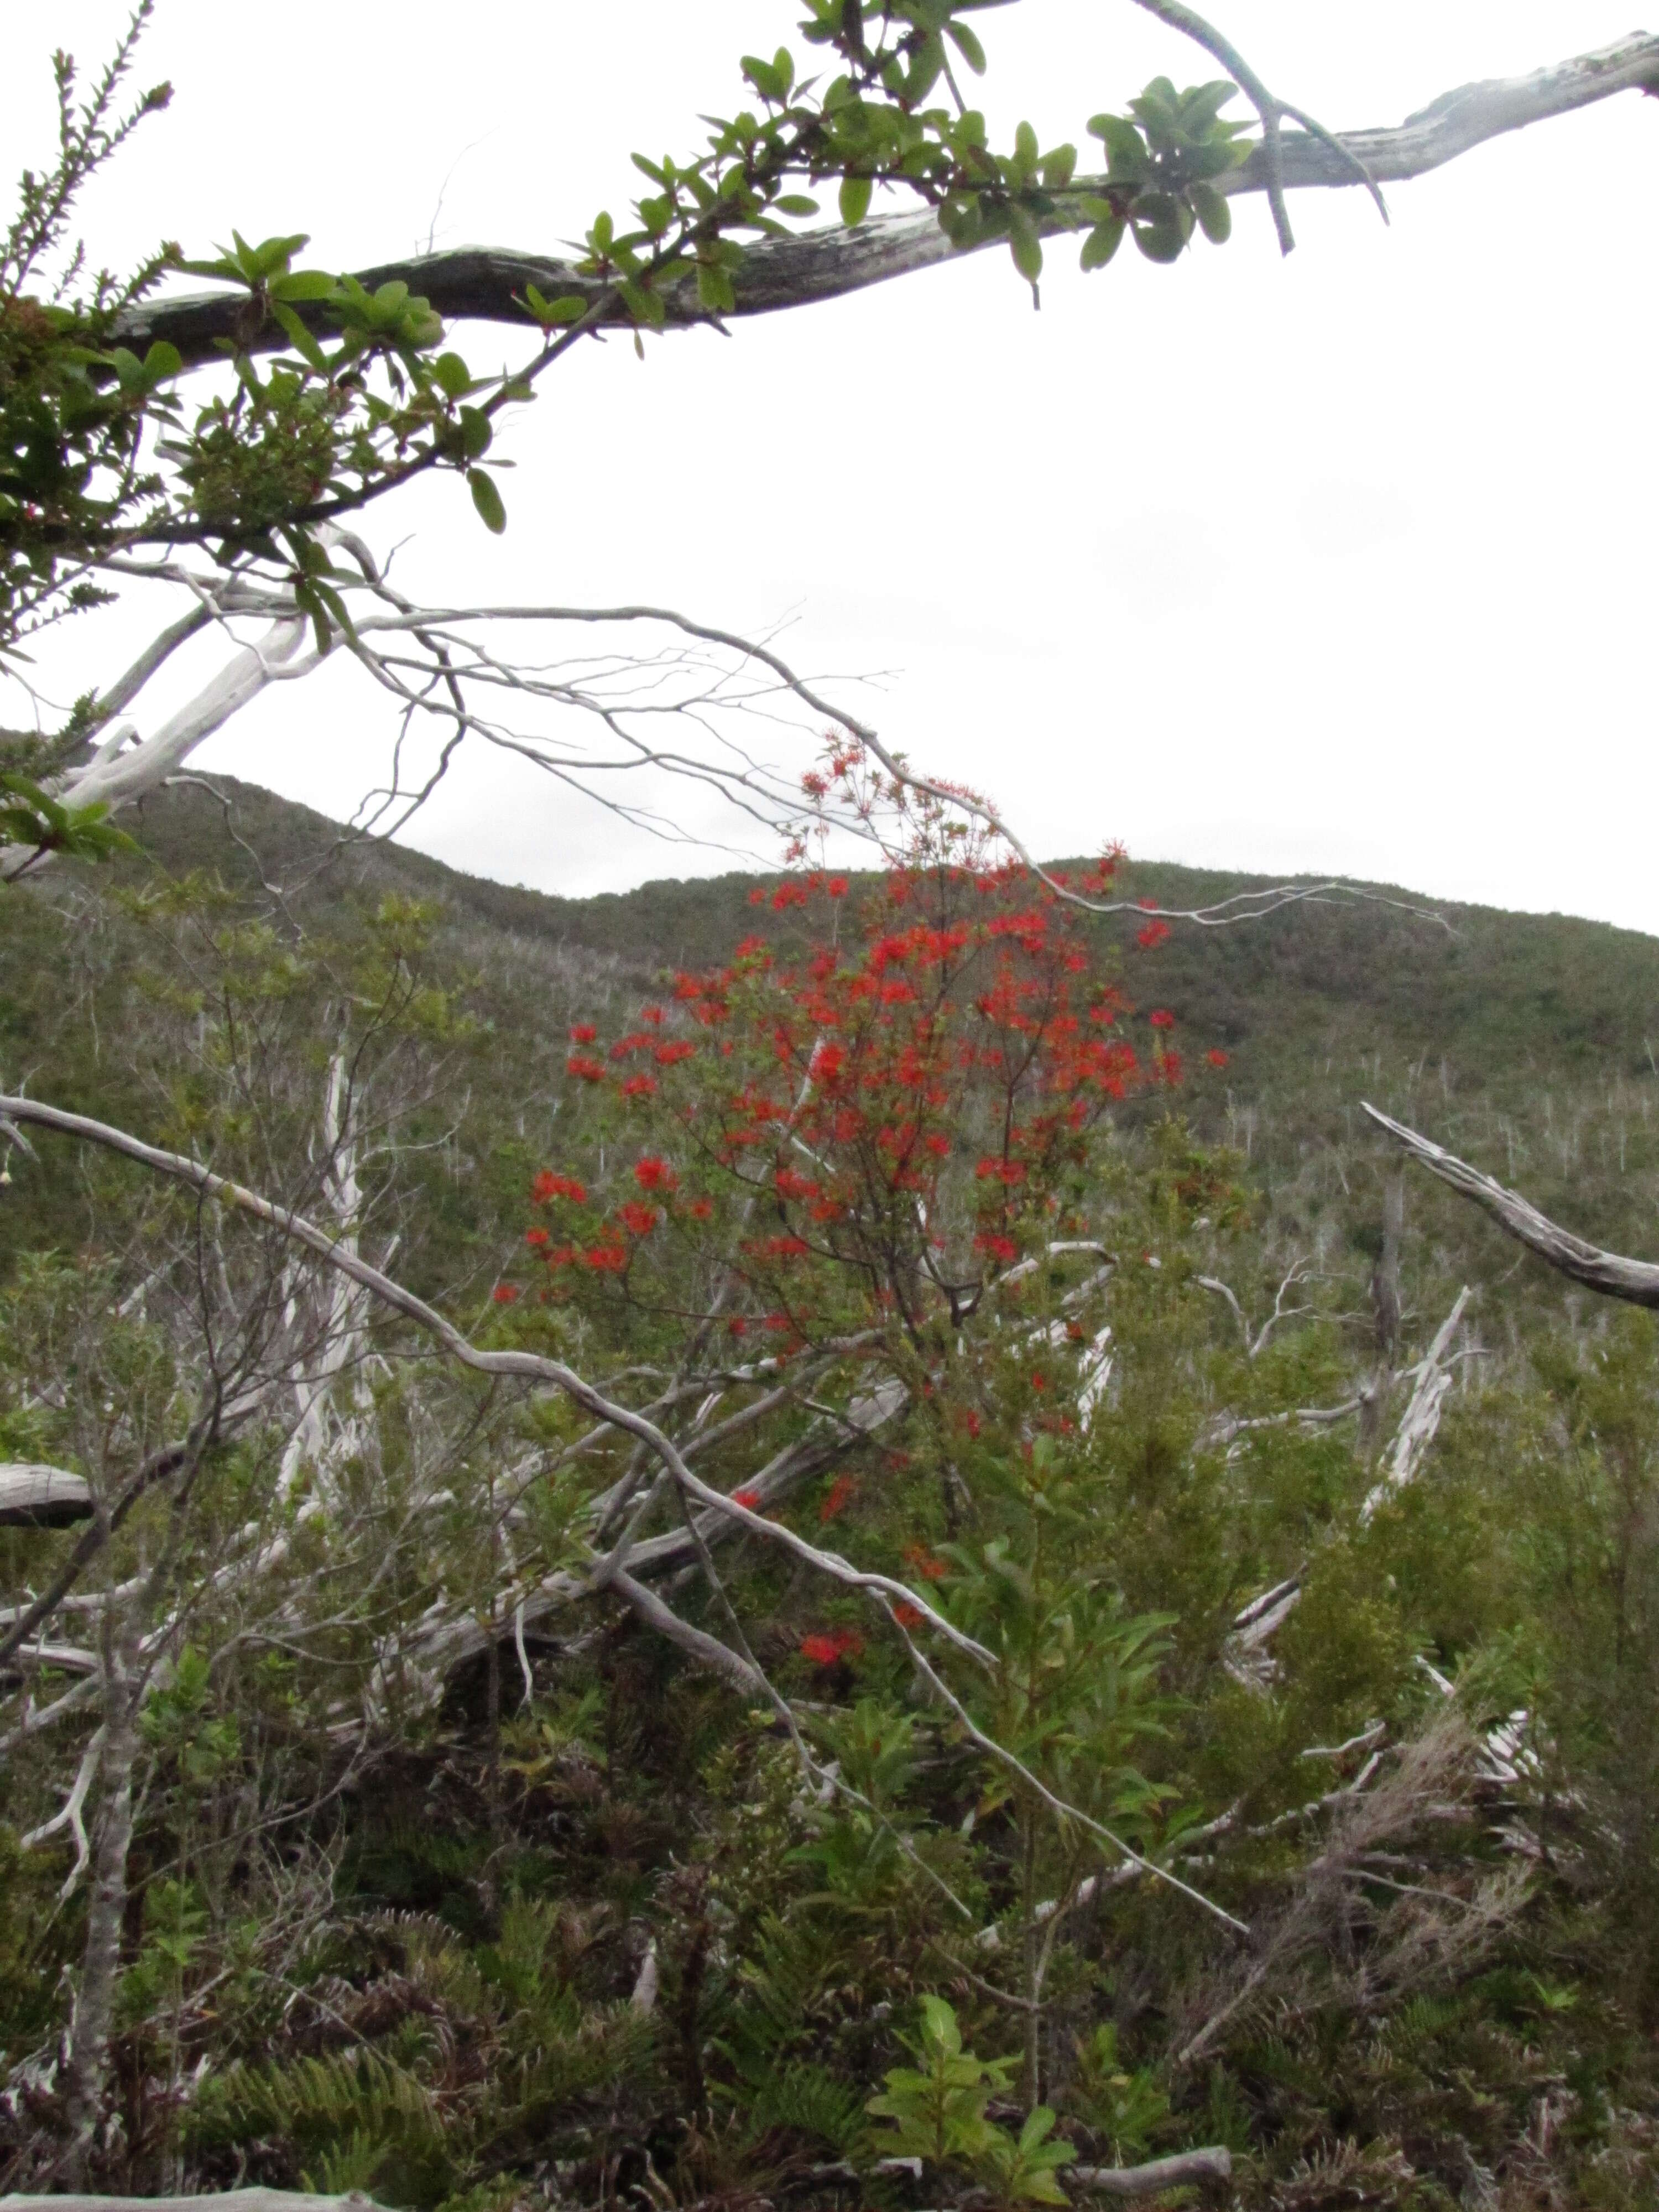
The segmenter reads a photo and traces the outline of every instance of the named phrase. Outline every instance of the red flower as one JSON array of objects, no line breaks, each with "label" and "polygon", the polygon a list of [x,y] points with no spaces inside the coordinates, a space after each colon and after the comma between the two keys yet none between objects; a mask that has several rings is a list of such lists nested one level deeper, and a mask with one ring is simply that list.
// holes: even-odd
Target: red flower
[{"label": "red flower", "polygon": [[1154,920],[1145,926],[1137,933],[1137,941],[1143,949],[1153,949],[1167,940],[1171,933],[1168,924],[1161,920]]},{"label": "red flower", "polygon": [[893,1618],[901,1627],[908,1631],[913,1630],[921,1626],[926,1618],[920,1608],[906,1601],[899,1601],[893,1605]]},{"label": "red flower", "polygon": [[623,1272],[628,1265],[629,1255],[625,1248],[617,1244],[603,1243],[588,1249],[584,1255],[586,1264],[596,1272]]},{"label": "red flower", "polygon": [[585,1082],[599,1082],[605,1079],[605,1070],[603,1063],[586,1054],[573,1054],[567,1060],[567,1073],[571,1076]]},{"label": "red flower", "polygon": [[547,1246],[550,1241],[549,1232],[545,1228],[533,1227],[526,1232],[526,1243],[532,1248],[540,1248]]},{"label": "red flower", "polygon": [[579,1044],[591,1043],[596,1040],[598,1034],[597,1027],[591,1024],[582,1024],[571,1026],[568,1032],[571,1042]]},{"label": "red flower", "polygon": [[1012,1263],[1018,1257],[1018,1249],[1014,1241],[1005,1235],[987,1232],[976,1235],[974,1239],[974,1249],[1006,1265]]},{"label": "red flower", "polygon": [[810,1248],[803,1238],[791,1234],[781,1234],[766,1239],[756,1248],[757,1256],[769,1258],[794,1258],[806,1255]]},{"label": "red flower", "polygon": [[710,1218],[714,1211],[712,1200],[706,1196],[695,1199],[687,1205],[685,1212],[690,1218],[702,1220]]},{"label": "red flower", "polygon": [[661,1007],[654,1005],[643,1007],[641,1011],[641,1018],[647,1023],[654,1026],[659,1026],[664,1020],[664,1012]]},{"label": "red flower", "polygon": [[921,1578],[933,1582],[941,1581],[949,1571],[947,1563],[927,1552],[919,1545],[912,1545],[903,1553],[906,1561]]},{"label": "red flower", "polygon": [[832,1634],[813,1634],[802,1638],[799,1646],[801,1655],[820,1667],[837,1664],[842,1658],[859,1655],[863,1650],[863,1639],[854,1632],[842,1631]]},{"label": "red flower", "polygon": [[556,1267],[571,1266],[578,1263],[581,1257],[579,1249],[569,1243],[550,1249],[547,1255],[547,1263],[550,1267]]},{"label": "red flower", "polygon": [[847,877],[836,876],[830,878],[825,886],[827,894],[830,898],[838,900],[847,896],[849,886]]},{"label": "red flower", "polygon": [[1206,1054],[1209,1064],[1218,1068],[1224,1068],[1229,1065],[1230,1056],[1224,1050],[1218,1048],[1212,1048]]},{"label": "red flower", "polygon": [[761,1502],[760,1494],[757,1489],[745,1486],[731,1492],[732,1502],[743,1508],[751,1511],[757,1509]]},{"label": "red flower", "polygon": [[659,1066],[672,1066],[695,1055],[696,1047],[688,1040],[673,1040],[659,1043],[654,1048],[653,1056]]},{"label": "red flower", "polygon": [[1150,1024],[1154,1028],[1165,1030],[1173,1029],[1176,1025],[1176,1018],[1170,1011],[1160,1008],[1152,1011],[1149,1017]]},{"label": "red flower", "polygon": [[847,1474],[836,1477],[820,1508],[820,1522],[825,1523],[838,1517],[857,1492],[857,1479]]},{"label": "red flower", "polygon": [[1026,1179],[1027,1170],[1024,1163],[987,1157],[978,1162],[975,1170],[977,1179],[1000,1181],[1007,1188],[1015,1188]]},{"label": "red flower", "polygon": [[654,1229],[659,1218],[658,1208],[636,1200],[629,1200],[619,1209],[620,1218],[629,1232],[638,1238],[648,1234]]},{"label": "red flower", "polygon": [[621,1095],[625,1098],[654,1095],[658,1087],[656,1079],[648,1074],[636,1073],[627,1078],[621,1085]]},{"label": "red flower", "polygon": [[750,890],[748,895],[748,903],[751,906],[758,906],[766,902],[767,894],[763,886],[756,886]]},{"label": "red flower", "polygon": [[661,1189],[671,1192],[678,1188],[678,1178],[670,1166],[659,1156],[644,1155],[635,1164],[633,1170],[635,1180],[641,1190],[651,1191]]},{"label": "red flower", "polygon": [[520,1296],[520,1291],[517,1285],[504,1283],[497,1285],[492,1293],[495,1303],[508,1304],[516,1301]]},{"label": "red flower", "polygon": [[548,1170],[538,1172],[532,1182],[532,1198],[538,1203],[546,1203],[556,1197],[567,1198],[576,1203],[584,1203],[587,1196],[585,1186],[576,1179]]}]

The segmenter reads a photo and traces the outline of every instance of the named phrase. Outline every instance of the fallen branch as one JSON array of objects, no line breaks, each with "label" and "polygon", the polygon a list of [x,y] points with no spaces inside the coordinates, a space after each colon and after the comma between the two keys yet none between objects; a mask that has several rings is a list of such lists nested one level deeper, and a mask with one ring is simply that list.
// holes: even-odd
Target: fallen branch
[{"label": "fallen branch", "polygon": [[[1123,2197],[1147,2195],[1179,2186],[1210,2180],[1225,2182],[1231,2179],[1232,2168],[1231,2153],[1223,2145],[1187,2151],[1132,2167],[1098,2167],[1074,2165],[1065,2168],[1066,2180],[1084,2189]],[[1,2208],[10,2200],[0,2200]]]},{"label": "fallen branch", "polygon": [[1551,1221],[1523,1197],[1363,1101],[1364,1110],[1415,1159],[1434,1175],[1485,1210],[1505,1231],[1562,1273],[1601,1294],[1643,1307],[1659,1308],[1659,1265],[1615,1255],[1591,1244]]},{"label": "fallen branch", "polygon": [[317,2195],[256,2187],[197,2195],[154,2197],[70,2194],[40,2195],[17,2193],[0,2197],[0,2212],[386,2212],[363,2192],[352,2191],[341,2195]]}]

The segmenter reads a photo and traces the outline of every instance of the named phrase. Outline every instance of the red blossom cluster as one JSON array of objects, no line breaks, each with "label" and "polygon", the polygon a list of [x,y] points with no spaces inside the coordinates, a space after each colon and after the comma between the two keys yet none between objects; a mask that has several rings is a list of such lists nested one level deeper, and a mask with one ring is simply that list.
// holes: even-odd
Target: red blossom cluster
[{"label": "red blossom cluster", "polygon": [[863,1639],[854,1631],[840,1631],[831,1633],[813,1633],[802,1638],[799,1648],[802,1656],[821,1668],[836,1665],[843,1660],[859,1656],[864,1649]]},{"label": "red blossom cluster", "polygon": [[586,1188],[579,1179],[545,1169],[537,1174],[532,1185],[532,1197],[538,1204],[546,1204],[556,1198],[563,1198],[579,1204],[586,1202]]},{"label": "red blossom cluster", "polygon": [[[1129,1006],[1097,973],[1079,916],[1052,881],[918,815],[910,846],[880,880],[854,924],[825,907],[804,951],[787,951],[751,934],[718,969],[676,975],[671,1006],[647,1005],[608,1046],[592,1023],[572,1024],[567,1070],[604,1115],[622,1107],[671,1138],[678,1170],[659,1150],[641,1151],[630,1171],[639,1194],[556,1248],[545,1229],[530,1230],[526,1243],[549,1268],[629,1275],[629,1296],[644,1300],[679,1246],[659,1230],[717,1222],[734,1205],[721,1253],[749,1291],[721,1323],[734,1336],[757,1328],[798,1346],[834,1317],[840,1296],[825,1270],[879,1312],[916,1325],[945,1281],[969,1293],[1056,1237],[1078,1234],[1079,1183],[1094,1129],[1116,1103],[1146,1087],[1178,1085],[1183,1073],[1168,1008],[1150,1012],[1151,1054],[1123,1034]],[[857,748],[840,748],[807,783],[809,801],[841,804],[854,792],[905,808]],[[804,871],[751,892],[751,902],[779,913],[846,898],[848,878]],[[543,1170],[532,1186],[536,1203],[587,1200],[577,1179]],[[1114,848],[1075,878],[1085,895],[1108,890],[1121,854]],[[1147,949],[1170,934],[1155,915],[1138,933]]]},{"label": "red blossom cluster", "polygon": [[835,1479],[821,1505],[819,1516],[821,1523],[826,1523],[838,1517],[844,1510],[856,1493],[858,1486],[856,1479],[849,1474],[841,1474]]}]

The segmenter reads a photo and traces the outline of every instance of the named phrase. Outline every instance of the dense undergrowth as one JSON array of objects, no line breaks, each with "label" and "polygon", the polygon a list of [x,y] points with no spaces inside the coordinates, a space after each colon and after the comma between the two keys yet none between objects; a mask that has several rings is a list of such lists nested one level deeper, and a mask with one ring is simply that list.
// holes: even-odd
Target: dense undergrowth
[{"label": "dense undergrowth", "polygon": [[[1659,1331],[1572,1295],[1442,1191],[1407,1186],[1357,1113],[1366,1096],[1492,1167],[1587,1233],[1643,1249],[1659,1174],[1654,946],[1585,923],[1458,914],[1449,934],[1393,907],[1304,909],[1195,946],[1016,928],[949,954],[1047,990],[1040,1084],[939,1058],[904,1138],[789,1119],[828,1023],[899,1086],[925,963],[871,885],[813,908],[724,883],[562,908],[389,855],[343,860],[276,908],[208,838],[217,816],[191,793],[141,829],[172,883],[133,863],[7,901],[0,1073],[332,1217],[481,1341],[555,1352],[642,1401],[693,1376],[670,1425],[750,1522],[698,1522],[554,1395],[452,1374],[373,1314],[333,1305],[277,1246],[103,1156],[39,1141],[0,1196],[0,1458],[75,1466],[106,1501],[215,1385],[269,1401],[124,1519],[81,1587],[117,1597],[8,1661],[0,1896],[0,2168],[11,2186],[49,2185],[75,2136],[76,2051],[99,1868],[77,1881],[72,1825],[23,1848],[70,1796],[112,1680],[140,1674],[108,2061],[85,2171],[113,2189],[303,2184],[411,2206],[1001,2203],[1089,2197],[1074,2175],[1213,2144],[1234,2154],[1219,2201],[1277,2207],[1644,2206],[1659,2176]],[[630,1511],[661,1602],[765,1678],[710,1671],[613,1588],[582,1589]],[[43,1589],[78,1532],[0,1528],[6,1604]],[[294,882],[315,829],[243,793],[266,881]],[[775,1541],[765,1516],[913,1593],[884,1607]],[[1401,1457],[1401,1424],[1462,1285],[1425,1444]],[[1082,1069],[1058,1021],[1133,1050]],[[1249,1607],[1270,1590],[1289,1596],[1272,1634],[1251,1639]],[[210,850],[228,890],[184,872]]]}]

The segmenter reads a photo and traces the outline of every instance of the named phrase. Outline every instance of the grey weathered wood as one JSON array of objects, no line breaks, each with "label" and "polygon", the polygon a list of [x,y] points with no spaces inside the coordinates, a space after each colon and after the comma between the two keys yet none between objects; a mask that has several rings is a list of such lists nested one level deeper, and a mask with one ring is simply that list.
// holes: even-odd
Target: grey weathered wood
[{"label": "grey weathered wood", "polygon": [[[1380,183],[1403,181],[1426,173],[1493,138],[1634,88],[1659,94],[1659,37],[1638,34],[1519,78],[1480,81],[1448,93],[1397,127],[1363,129],[1340,134],[1340,145]],[[825,228],[753,244],[735,278],[736,316],[753,315],[834,298],[954,258],[958,252],[929,215],[878,216],[853,228]],[[400,280],[448,320],[484,319],[532,328],[522,302],[527,283],[550,296],[574,294],[597,301],[605,288],[560,257],[503,247],[467,246],[392,261],[356,272],[367,288]],[[217,341],[228,338],[252,351],[280,350],[289,342],[275,321],[258,322],[247,294],[227,291],[146,300],[118,319],[118,338],[140,349],[159,337],[172,342],[191,365],[216,358]],[[1286,190],[1353,188],[1363,181],[1352,160],[1307,132],[1291,131],[1281,138],[1281,180]],[[690,278],[664,291],[667,324],[683,327],[708,321]],[[1220,186],[1233,194],[1267,191],[1268,173],[1260,149]],[[1078,226],[1063,204],[1042,227],[1052,234]],[[1100,188],[1101,179],[1079,179],[1069,200]],[[320,333],[328,330],[327,318],[307,307],[301,311]],[[619,307],[603,319],[626,321]]]},{"label": "grey weathered wood", "polygon": [[0,1528],[62,1528],[91,1518],[93,1510],[90,1491],[83,1477],[44,1463],[0,1463]]},{"label": "grey weathered wood", "polygon": [[153,2197],[66,2194],[10,2194],[0,2197],[0,2212],[383,2212],[374,2200],[359,2191],[339,2195],[316,2195],[256,2187],[197,2195]]},{"label": "grey weathered wood", "polygon": [[1614,1299],[1649,1308],[1659,1308],[1659,1264],[1615,1255],[1591,1244],[1550,1220],[1523,1197],[1367,1103],[1363,1109],[1421,1165],[1486,1211],[1509,1234],[1567,1277]]},{"label": "grey weathered wood", "polygon": [[1125,2197],[1152,2194],[1178,2186],[1209,2180],[1225,2182],[1231,2178],[1232,2168],[1231,2153],[1224,2147],[1210,2147],[1187,2151],[1133,2167],[1097,2167],[1073,2165],[1064,2169],[1066,2182],[1083,2190]]}]

